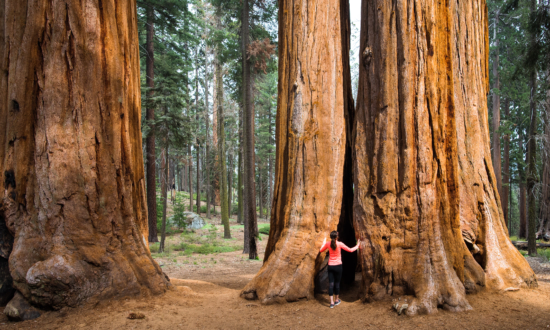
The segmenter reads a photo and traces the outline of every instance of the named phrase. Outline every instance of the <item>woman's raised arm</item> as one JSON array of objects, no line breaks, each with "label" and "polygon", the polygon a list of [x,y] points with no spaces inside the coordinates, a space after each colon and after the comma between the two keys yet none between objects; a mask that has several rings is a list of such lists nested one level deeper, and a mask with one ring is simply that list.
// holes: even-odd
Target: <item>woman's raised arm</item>
[{"label": "woman's raised arm", "polygon": [[319,251],[321,252],[325,251],[328,247],[326,245],[326,237],[325,237],[321,247]]},{"label": "woman's raised arm", "polygon": [[352,248],[347,247],[344,243],[339,243],[341,244],[341,248],[346,251],[349,252],[353,252],[357,250],[360,244],[360,240],[358,240],[356,246]]}]

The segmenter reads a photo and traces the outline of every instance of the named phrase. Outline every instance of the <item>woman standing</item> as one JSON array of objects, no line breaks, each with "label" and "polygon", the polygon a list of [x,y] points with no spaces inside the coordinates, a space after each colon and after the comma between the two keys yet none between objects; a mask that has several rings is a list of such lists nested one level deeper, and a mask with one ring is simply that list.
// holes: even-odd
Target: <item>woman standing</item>
[{"label": "woman standing", "polygon": [[[329,251],[328,271],[329,283],[329,294],[331,302],[330,308],[340,304],[341,300],[339,299],[340,283],[342,275],[342,271],[341,251],[342,249],[348,252],[355,252],[358,248],[360,243],[359,239],[356,246],[352,248],[347,247],[344,243],[337,241],[338,237],[338,232],[333,230],[330,234],[331,242],[327,243],[325,238],[319,252],[324,252],[328,247]],[[336,295],[336,301],[334,301],[333,293]]]}]

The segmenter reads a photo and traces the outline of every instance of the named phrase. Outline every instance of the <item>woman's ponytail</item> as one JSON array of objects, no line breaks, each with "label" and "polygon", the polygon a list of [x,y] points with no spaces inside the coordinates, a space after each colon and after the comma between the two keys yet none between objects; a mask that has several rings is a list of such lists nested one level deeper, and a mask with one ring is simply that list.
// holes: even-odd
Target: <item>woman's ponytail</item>
[{"label": "woman's ponytail", "polygon": [[330,246],[332,250],[336,250],[337,246],[336,240],[338,237],[338,232],[336,231],[332,231],[330,234],[331,242]]}]

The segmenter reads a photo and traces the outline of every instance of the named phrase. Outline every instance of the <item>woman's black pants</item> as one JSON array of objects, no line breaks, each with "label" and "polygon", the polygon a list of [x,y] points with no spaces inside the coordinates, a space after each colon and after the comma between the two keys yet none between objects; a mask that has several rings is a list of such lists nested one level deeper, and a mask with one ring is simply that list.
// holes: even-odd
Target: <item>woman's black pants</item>
[{"label": "woman's black pants", "polygon": [[339,265],[333,266],[329,265],[328,267],[329,289],[329,296],[332,296],[334,294],[339,295],[340,291],[340,283],[342,276],[343,269],[341,264]]}]

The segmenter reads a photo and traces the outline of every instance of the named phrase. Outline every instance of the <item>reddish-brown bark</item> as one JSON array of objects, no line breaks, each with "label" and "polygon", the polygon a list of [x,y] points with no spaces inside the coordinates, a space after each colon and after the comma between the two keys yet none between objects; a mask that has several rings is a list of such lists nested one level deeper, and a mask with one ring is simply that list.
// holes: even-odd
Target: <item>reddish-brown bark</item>
[{"label": "reddish-brown bark", "polygon": [[361,40],[362,63],[358,99],[355,148],[356,154],[355,208],[356,230],[367,241],[362,252],[363,294],[365,299],[378,299],[388,295],[414,294],[415,299],[406,313],[433,312],[438,307],[456,311],[470,309],[464,294],[485,286],[496,289],[536,285],[534,274],[525,260],[513,246],[506,235],[496,180],[491,161],[486,99],[488,90],[488,51],[487,8],[484,0],[446,1],[425,0],[399,4],[396,8],[386,1],[364,1],[363,6],[363,22]]},{"label": "reddish-brown bark", "polygon": [[92,298],[165,292],[168,284],[160,268],[151,257],[147,244],[148,231],[146,197],[141,134],[140,80],[136,4],[134,0],[118,0],[88,1],[84,7],[77,1],[46,1],[29,0],[1,2],[5,9],[0,21],[4,33],[0,50],[2,75],[0,82],[0,173],[11,180],[0,191],[0,211],[14,240],[9,264],[15,287],[32,303],[50,308],[73,306]]},{"label": "reddish-brown bark", "polygon": [[[360,295],[366,301],[383,299],[389,296],[413,295],[414,299],[407,309],[407,314],[432,313],[439,307],[454,311],[470,309],[465,294],[486,287],[499,290],[537,285],[534,274],[525,260],[507,238],[491,157],[487,112],[488,56],[487,8],[484,0],[449,1],[421,0],[395,3],[382,0],[363,0],[360,52],[360,78],[357,107],[354,118],[347,107],[349,70],[342,62],[346,49],[345,16],[340,14],[340,1],[280,1],[279,88],[277,131],[277,163],[270,236],[262,269],[243,291],[245,298],[258,298],[263,302],[292,301],[313,296],[313,279],[324,258],[317,252],[323,237],[336,227],[343,231],[348,212],[346,194],[348,177],[353,176],[353,230],[362,242],[359,257],[363,277]],[[346,140],[351,142],[353,174],[346,165]],[[351,134],[346,130],[346,119],[353,123]]]},{"label": "reddish-brown bark", "polygon": [[299,0],[280,0],[279,5],[279,77],[278,106],[276,132],[277,146],[276,170],[272,207],[271,228],[263,266],[258,274],[244,289],[243,296],[250,298],[258,297],[262,302],[289,301],[313,297],[313,279],[323,259],[318,252],[323,239],[331,230],[335,230],[339,220],[342,197],[342,183],[346,135],[345,128],[343,78],[340,26],[340,1],[328,0],[311,1]]}]

